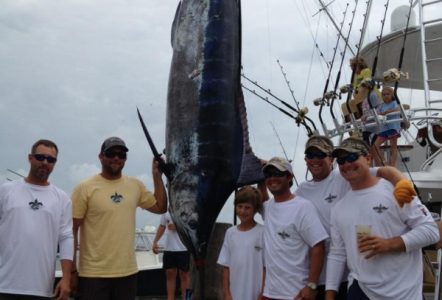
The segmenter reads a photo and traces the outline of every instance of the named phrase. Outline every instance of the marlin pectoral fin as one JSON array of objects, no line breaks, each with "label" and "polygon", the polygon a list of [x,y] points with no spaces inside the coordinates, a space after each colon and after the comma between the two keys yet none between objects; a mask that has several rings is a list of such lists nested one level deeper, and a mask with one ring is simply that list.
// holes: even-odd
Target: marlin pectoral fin
[{"label": "marlin pectoral fin", "polygon": [[145,135],[151,149],[155,158],[159,164],[160,167],[163,172],[170,181],[170,172],[169,172],[167,164],[165,163],[161,157],[161,154],[159,154],[149,133],[146,127],[142,117],[138,108],[137,106],[137,111],[140,122]]}]

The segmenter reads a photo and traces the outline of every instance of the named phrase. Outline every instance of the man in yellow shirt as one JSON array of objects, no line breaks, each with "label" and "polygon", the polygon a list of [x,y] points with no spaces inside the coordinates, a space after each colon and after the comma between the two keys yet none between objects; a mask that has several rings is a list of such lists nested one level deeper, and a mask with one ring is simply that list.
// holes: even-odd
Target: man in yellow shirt
[{"label": "man in yellow shirt", "polygon": [[121,174],[126,161],[128,149],[124,141],[117,137],[110,137],[103,142],[99,156],[102,166],[101,173],[93,176],[77,185],[72,194],[73,210],[73,227],[75,248],[78,244],[78,232],[80,228],[80,250],[78,272],[75,255],[73,265],[71,283],[71,291],[76,291],[78,286],[78,293],[82,295],[82,300],[134,300],[136,295],[137,275],[138,270],[134,251],[135,247],[135,216],[136,208],[140,207],[156,214],[164,214],[167,209],[167,196],[162,179],[162,175],[157,162],[153,161],[152,172],[154,187],[154,194],[147,190],[140,180]]}]

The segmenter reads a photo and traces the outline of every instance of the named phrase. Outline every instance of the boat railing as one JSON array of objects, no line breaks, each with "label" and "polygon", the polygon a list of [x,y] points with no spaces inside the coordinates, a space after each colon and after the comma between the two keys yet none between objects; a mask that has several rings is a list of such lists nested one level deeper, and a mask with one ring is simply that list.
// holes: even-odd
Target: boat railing
[{"label": "boat railing", "polygon": [[135,251],[150,251],[152,250],[153,242],[151,236],[154,233],[150,233],[142,229],[136,229],[135,236]]}]

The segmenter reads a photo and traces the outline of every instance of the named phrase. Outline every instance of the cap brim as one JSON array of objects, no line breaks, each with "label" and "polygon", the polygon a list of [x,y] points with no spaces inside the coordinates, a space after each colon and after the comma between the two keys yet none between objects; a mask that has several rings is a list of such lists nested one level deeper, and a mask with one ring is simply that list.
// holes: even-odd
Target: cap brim
[{"label": "cap brim", "polygon": [[313,149],[317,149],[324,153],[329,154],[330,156],[330,151],[329,151],[322,147],[316,146],[308,146],[310,147],[306,148],[304,154],[307,154],[309,150],[313,148]]},{"label": "cap brim", "polygon": [[332,157],[337,157],[341,152],[354,153],[362,152],[361,150],[357,149],[341,147],[339,147],[335,149],[331,154]]},{"label": "cap brim", "polygon": [[103,152],[108,151],[110,149],[118,147],[123,149],[127,152],[129,152],[129,150],[126,146],[120,145],[114,145],[112,146],[111,146],[103,150]]},{"label": "cap brim", "polygon": [[280,171],[284,171],[283,172],[287,171],[286,169],[281,166],[276,165],[272,163],[269,163],[265,165],[262,169],[263,172],[265,172],[265,170],[269,167],[274,167]]}]

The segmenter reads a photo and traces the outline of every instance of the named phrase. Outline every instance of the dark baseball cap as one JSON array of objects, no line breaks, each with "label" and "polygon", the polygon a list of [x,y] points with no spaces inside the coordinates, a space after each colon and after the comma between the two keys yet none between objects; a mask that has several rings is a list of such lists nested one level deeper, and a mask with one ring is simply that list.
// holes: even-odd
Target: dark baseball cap
[{"label": "dark baseball cap", "polygon": [[127,153],[129,150],[126,146],[125,142],[121,139],[117,137],[109,137],[104,141],[102,145],[101,150],[102,153],[108,150],[113,147],[119,147],[124,148]]}]

